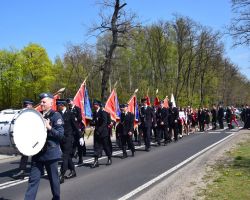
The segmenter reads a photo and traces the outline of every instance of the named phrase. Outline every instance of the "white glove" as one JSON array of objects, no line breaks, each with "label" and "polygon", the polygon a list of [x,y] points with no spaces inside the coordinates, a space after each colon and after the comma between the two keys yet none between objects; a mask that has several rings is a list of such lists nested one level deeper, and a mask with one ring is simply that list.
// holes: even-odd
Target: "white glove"
[{"label": "white glove", "polygon": [[81,138],[80,137],[79,142],[82,147],[84,144],[85,143],[83,138]]}]

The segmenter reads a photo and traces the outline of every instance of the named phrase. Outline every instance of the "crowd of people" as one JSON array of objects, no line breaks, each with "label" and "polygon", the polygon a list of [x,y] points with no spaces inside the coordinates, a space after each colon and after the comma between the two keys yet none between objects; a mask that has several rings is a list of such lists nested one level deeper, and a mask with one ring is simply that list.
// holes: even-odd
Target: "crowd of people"
[{"label": "crowd of people", "polygon": [[[224,129],[224,121],[226,121],[229,129],[235,128],[233,124],[239,127],[238,118],[235,112],[236,110],[233,106],[229,106],[225,109],[222,105],[214,106],[210,109],[206,108],[195,109],[189,106],[185,108],[180,108],[174,107],[172,102],[169,102],[169,107],[165,108],[164,101],[160,101],[158,106],[152,106],[148,105],[147,98],[142,98],[139,110],[139,118],[136,122],[134,113],[128,112],[128,104],[120,104],[121,113],[119,121],[112,121],[109,113],[105,111],[101,102],[97,100],[93,100],[93,118],[88,125],[95,127],[93,135],[94,149],[94,161],[91,165],[92,169],[99,166],[99,159],[102,155],[103,149],[107,157],[107,166],[112,164],[112,151],[113,153],[111,138],[113,130],[116,135],[116,142],[122,151],[122,160],[128,157],[127,150],[131,150],[131,156],[135,157],[135,144],[141,145],[144,142],[146,152],[150,152],[153,141],[157,146],[166,145],[172,141],[176,142],[184,135],[188,135],[198,131],[205,132],[211,127],[212,130],[219,129]],[[77,176],[74,164],[72,159],[78,157],[78,164],[83,164],[83,157],[86,153],[86,148],[84,140],[84,135],[86,128],[82,122],[81,109],[74,104],[72,98],[64,99],[57,99],[56,103],[57,107],[57,111],[52,110],[53,96],[49,93],[41,93],[40,98],[41,112],[45,120],[47,131],[47,137],[45,145],[41,151],[36,155],[32,156],[31,165],[31,169],[28,188],[25,195],[25,200],[35,199],[40,179],[44,172],[44,167],[46,169],[50,183],[53,199],[60,199],[60,184],[64,183],[65,179],[73,178]],[[244,124],[244,128],[250,128],[250,108],[246,105],[242,110],[240,117]],[[20,164],[20,172],[12,177],[16,178],[23,177],[27,163],[28,157],[23,155]],[[23,107],[32,108],[33,100],[24,100]],[[58,164],[61,161],[60,171],[58,174]],[[68,174],[65,173],[69,170]]]}]

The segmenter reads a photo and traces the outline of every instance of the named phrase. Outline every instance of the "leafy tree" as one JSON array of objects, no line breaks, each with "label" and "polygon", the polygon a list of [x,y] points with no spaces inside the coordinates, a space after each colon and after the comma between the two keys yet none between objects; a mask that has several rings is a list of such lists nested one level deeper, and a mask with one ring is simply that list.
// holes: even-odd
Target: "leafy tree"
[{"label": "leafy tree", "polygon": [[52,84],[55,79],[55,75],[53,72],[53,65],[51,61],[49,59],[46,51],[44,48],[37,44],[32,43],[22,49],[21,52],[23,59],[22,68],[23,72],[23,76],[22,78],[24,90],[24,95],[33,99],[36,101],[38,97],[38,94],[42,92],[50,91],[51,87]]}]

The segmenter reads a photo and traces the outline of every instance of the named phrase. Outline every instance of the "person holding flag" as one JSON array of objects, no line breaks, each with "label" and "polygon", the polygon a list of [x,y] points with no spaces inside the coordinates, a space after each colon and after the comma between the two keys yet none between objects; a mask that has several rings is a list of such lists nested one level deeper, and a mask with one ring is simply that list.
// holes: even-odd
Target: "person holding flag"
[{"label": "person holding flag", "polygon": [[[73,99],[70,99],[70,97],[67,101],[70,109],[74,114],[79,126],[79,128],[82,133],[82,137],[84,137],[85,129],[86,126],[90,119],[92,119],[92,110],[90,104],[87,87],[86,86],[86,78],[81,85]],[[82,157],[85,153],[86,155],[86,148],[85,143],[82,147],[79,142],[79,138],[75,138],[74,153],[77,146],[78,150],[78,155],[79,157],[78,164],[82,164],[83,162]],[[76,137],[78,137],[77,135],[76,133]]]},{"label": "person holding flag", "polygon": [[[85,126],[82,121],[81,109],[77,106],[74,103],[72,98],[67,98],[66,101],[68,105],[69,110],[73,113],[75,120],[78,125],[79,130],[82,134],[83,139],[84,138],[85,128]],[[74,141],[72,154],[76,157],[76,151],[78,155],[78,164],[83,164],[83,156],[87,155],[86,154],[86,147],[85,143],[81,145],[79,141],[79,134],[74,134]],[[77,152],[76,150],[77,148]]]},{"label": "person holding flag", "polygon": [[128,112],[128,104],[122,104],[121,106],[120,104],[121,113],[122,111],[119,126],[117,127],[117,131],[119,135],[121,138],[123,155],[122,158],[126,158],[127,156],[127,145],[130,150],[131,150],[132,154],[132,157],[134,157],[135,152],[135,148],[133,143],[132,138],[134,130],[134,115],[130,112]]},{"label": "person holding flag", "polygon": [[145,151],[149,152],[150,151],[151,143],[151,139],[150,137],[152,129],[152,126],[156,126],[156,121],[155,114],[153,109],[147,105],[147,100],[148,99],[144,98],[141,100],[142,106],[140,112],[140,125],[142,129],[145,146]]},{"label": "person holding flag", "polygon": [[102,109],[101,108],[101,102],[96,100],[94,100],[93,103],[93,107],[95,111],[94,110],[93,117],[93,118],[90,125],[95,126],[94,135],[94,161],[92,165],[92,168],[95,168],[99,166],[98,158],[101,157],[103,149],[104,149],[105,153],[108,158],[106,165],[111,165],[112,163],[111,155],[111,151],[109,143],[108,121],[108,116],[106,112]]},{"label": "person holding flag", "polygon": [[161,138],[165,138],[164,145],[168,144],[167,143],[168,126],[168,117],[169,113],[168,109],[164,107],[164,101],[160,101],[160,105],[158,109],[157,110],[156,115],[157,127],[157,131],[156,140],[158,145],[160,146],[161,144],[160,142]]}]

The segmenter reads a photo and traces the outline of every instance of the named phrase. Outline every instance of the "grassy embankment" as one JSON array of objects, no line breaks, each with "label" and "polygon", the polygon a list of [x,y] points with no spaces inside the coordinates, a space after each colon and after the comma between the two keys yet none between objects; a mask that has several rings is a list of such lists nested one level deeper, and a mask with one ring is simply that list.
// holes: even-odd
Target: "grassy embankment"
[{"label": "grassy embankment", "polygon": [[248,140],[242,143],[233,150],[229,152],[227,152],[228,156],[226,160],[220,162],[215,166],[213,170],[206,175],[205,180],[206,181],[210,182],[206,189],[202,190],[199,195],[203,196],[205,200],[250,200],[250,140]]}]

